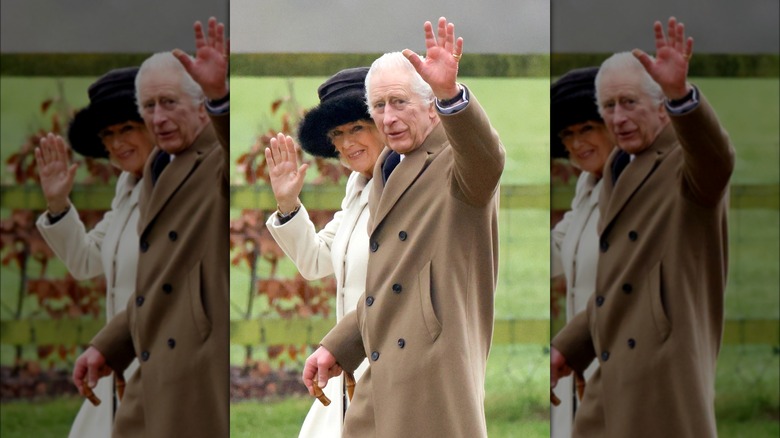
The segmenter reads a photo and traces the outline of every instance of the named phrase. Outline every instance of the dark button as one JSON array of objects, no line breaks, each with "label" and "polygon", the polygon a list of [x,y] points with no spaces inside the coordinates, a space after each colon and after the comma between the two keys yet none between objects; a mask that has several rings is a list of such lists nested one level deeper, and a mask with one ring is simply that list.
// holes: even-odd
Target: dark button
[{"label": "dark button", "polygon": [[143,351],[141,355],[142,360],[144,361],[148,361],[149,357],[150,357],[150,353],[147,351]]},{"label": "dark button", "polygon": [[610,355],[608,351],[605,351],[601,353],[601,355],[602,361],[606,361],[608,360]]},{"label": "dark button", "polygon": [[401,293],[402,289],[402,287],[400,284],[396,283],[397,284],[393,284],[392,288],[393,292],[394,292],[397,294]]},{"label": "dark button", "polygon": [[143,305],[144,301],[144,297],[142,296],[138,296],[136,299],[136,305],[139,307]]},{"label": "dark button", "polygon": [[143,240],[140,243],[140,250],[145,253],[148,250],[149,246],[148,242]]},{"label": "dark button", "polygon": [[397,343],[400,348],[404,348],[405,344],[405,340],[403,338],[399,338],[401,339],[398,339]]},{"label": "dark button", "polygon": [[631,241],[636,241],[638,237],[638,234],[633,230],[628,233],[628,236]]},{"label": "dark button", "polygon": [[600,248],[601,252],[606,252],[609,246],[606,240],[601,239],[603,240],[600,240]]},{"label": "dark button", "polygon": [[600,307],[601,306],[603,305],[604,301],[604,297],[602,296],[597,296],[596,299],[596,305]]},{"label": "dark button", "polygon": [[371,252],[375,252],[378,250],[379,244],[375,241],[371,241],[370,246],[370,248]]},{"label": "dark button", "polygon": [[379,357],[379,352],[375,351],[371,353],[371,358],[373,361],[377,361]]},{"label": "dark button", "polygon": [[172,241],[176,241],[178,236],[176,232],[177,231],[170,231],[168,235],[169,239]]},{"label": "dark button", "polygon": [[623,284],[622,289],[625,293],[630,293],[632,292],[632,288],[631,284],[625,283],[627,284]]},{"label": "dark button", "polygon": [[175,347],[176,343],[174,339],[173,338],[169,338],[167,341],[167,345],[172,349]]},{"label": "dark button", "polygon": [[405,241],[407,237],[407,233],[405,231],[401,231],[400,233],[399,231],[399,238],[401,241]]},{"label": "dark button", "polygon": [[635,347],[636,343],[634,339],[632,338],[631,337],[628,341],[628,344],[629,348],[633,349]]},{"label": "dark button", "polygon": [[171,285],[167,283],[162,286],[162,290],[167,294],[169,294],[171,293],[173,289]]},{"label": "dark button", "polygon": [[374,298],[371,296],[370,296],[366,298],[366,304],[367,306],[371,306],[374,302]]}]

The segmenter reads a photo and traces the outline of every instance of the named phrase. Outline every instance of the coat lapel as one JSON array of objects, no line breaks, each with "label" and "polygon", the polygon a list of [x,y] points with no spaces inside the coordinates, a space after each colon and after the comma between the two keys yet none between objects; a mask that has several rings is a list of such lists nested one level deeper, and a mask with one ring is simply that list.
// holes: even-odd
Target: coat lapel
[{"label": "coat lapel", "polygon": [[385,185],[382,184],[382,165],[390,152],[388,148],[382,153],[375,167],[372,191],[369,203],[370,212],[369,227],[369,235],[372,234],[377,225],[383,220],[392,209],[400,198],[428,165],[433,158],[447,143],[446,134],[440,122],[424,141],[422,145],[412,152],[407,154],[393,172]]},{"label": "coat lapel", "polygon": [[212,125],[208,124],[190,147],[175,156],[173,160],[160,175],[155,185],[152,185],[151,166],[160,149],[156,147],[144,167],[143,186],[139,201],[140,216],[139,221],[139,235],[142,235],[144,231],[159,213],[169,200],[185,182],[189,174],[198,166],[205,156],[216,145],[216,137]]},{"label": "coat lapel", "polygon": [[[601,214],[598,225],[598,232],[600,236],[654,170],[666,157],[676,144],[676,136],[673,128],[670,123],[662,131],[650,147],[638,155],[634,159],[621,174],[616,184],[612,184],[612,170],[609,164],[605,166],[604,180],[599,201],[599,207]],[[610,155],[607,163],[611,163],[620,149],[615,148]]]}]

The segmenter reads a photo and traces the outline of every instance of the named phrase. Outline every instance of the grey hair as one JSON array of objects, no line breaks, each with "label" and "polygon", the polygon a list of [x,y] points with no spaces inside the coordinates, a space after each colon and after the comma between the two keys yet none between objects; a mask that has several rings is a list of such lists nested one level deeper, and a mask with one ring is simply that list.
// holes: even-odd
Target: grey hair
[{"label": "grey hair", "polygon": [[639,75],[641,90],[657,104],[661,104],[665,97],[659,84],[655,82],[642,65],[634,56],[631,52],[620,52],[613,55],[604,61],[601,65],[595,79],[596,103],[601,113],[600,87],[604,76],[608,74],[631,75]]},{"label": "grey hair", "polygon": [[156,53],[145,60],[140,67],[135,80],[135,97],[138,108],[139,114],[143,114],[142,104],[140,100],[139,86],[143,76],[150,72],[164,71],[171,72],[179,75],[180,79],[179,83],[183,91],[190,96],[194,105],[199,105],[205,103],[205,96],[203,91],[199,84],[192,79],[178,59],[170,52]]},{"label": "grey hair", "polygon": [[383,55],[373,62],[367,74],[365,81],[365,87],[366,91],[365,98],[369,110],[371,110],[371,103],[369,99],[370,93],[370,84],[372,75],[388,71],[405,71],[410,74],[411,81],[410,86],[412,92],[418,97],[422,99],[425,104],[431,104],[435,98],[433,91],[429,84],[423,80],[409,60],[400,52],[390,52]]}]

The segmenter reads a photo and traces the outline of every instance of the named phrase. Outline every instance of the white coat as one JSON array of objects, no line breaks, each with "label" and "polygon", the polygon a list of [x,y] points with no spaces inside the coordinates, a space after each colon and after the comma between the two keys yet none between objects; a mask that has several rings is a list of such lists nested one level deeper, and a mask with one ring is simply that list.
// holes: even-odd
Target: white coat
[{"label": "white coat", "polygon": [[[571,204],[571,209],[553,229],[551,233],[551,278],[563,274],[566,280],[566,316],[568,322],[579,312],[586,308],[588,300],[595,290],[599,246],[597,228],[599,217],[598,202],[603,180],[588,172],[582,172],[578,179],[574,198]],[[559,379],[555,392],[561,400],[561,405],[551,408],[551,438],[570,438],[574,414],[576,391],[572,376]],[[587,380],[598,366],[598,362],[593,362],[584,373]]]},{"label": "white coat", "polygon": [[[42,236],[57,256],[62,260],[73,277],[79,280],[89,279],[104,274],[106,279],[106,321],[110,320],[117,313],[125,308],[135,289],[138,254],[138,241],[137,224],[139,215],[138,202],[141,184],[131,173],[123,172],[117,181],[115,196],[111,204],[111,209],[93,229],[87,232],[74,205],[59,221],[52,225],[45,212],[38,218],[36,225]],[[110,437],[113,423],[114,410],[113,379],[100,379],[93,392],[103,401],[97,408],[85,399],[71,428],[69,436],[75,438]],[[127,381],[139,366],[136,360],[123,372]]]},{"label": "white coat", "polygon": [[[354,171],[347,182],[346,193],[341,205],[341,209],[318,234],[304,207],[288,222],[281,226],[276,214],[271,215],[266,224],[273,237],[284,251],[293,261],[303,277],[311,281],[334,273],[337,283],[336,317],[338,322],[346,313],[355,310],[358,301],[365,289],[369,243],[367,230],[369,214],[368,199],[372,182]],[[343,402],[344,375],[330,380],[324,391],[332,403],[327,407],[315,400],[305,419],[299,437],[304,438],[322,437],[329,438],[341,436],[344,409]],[[369,365],[365,360],[354,374],[357,381]]]}]

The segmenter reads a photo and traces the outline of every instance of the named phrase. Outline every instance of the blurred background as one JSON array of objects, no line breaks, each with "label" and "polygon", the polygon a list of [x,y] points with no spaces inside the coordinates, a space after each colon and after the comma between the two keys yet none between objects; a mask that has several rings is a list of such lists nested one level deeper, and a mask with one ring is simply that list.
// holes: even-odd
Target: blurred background
[{"label": "blurred background", "polygon": [[[778,74],[780,67],[778,52],[780,42],[778,20],[780,4],[773,0],[752,0],[736,3],[725,0],[679,2],[667,0],[637,4],[608,0],[597,2],[579,2],[572,0],[552,1],[551,75],[553,81],[572,68],[598,65],[612,53],[639,48],[650,54],[654,53],[653,21],[660,20],[665,25],[670,15],[685,23],[686,34],[694,38],[694,52],[690,66],[690,80],[697,85],[716,111],[736,150],[736,168],[731,180],[731,198],[729,218],[729,267],[725,314],[726,326],[717,371],[715,408],[720,437],[774,437],[780,434],[780,330],[777,323],[780,316],[780,219],[778,183],[780,179],[780,100]],[[552,167],[551,226],[555,223],[569,207],[577,176],[565,162],[555,160]],[[552,293],[553,334],[565,323],[565,301],[563,295]]]},{"label": "blurred background", "polygon": [[[0,229],[0,255],[2,262],[0,269],[0,435],[7,437],[65,437],[83,400],[76,392],[69,376],[75,359],[96,331],[105,323],[105,280],[75,281],[47,247],[33,222],[46,206],[38,183],[33,153],[41,135],[50,131],[64,134],[74,111],[88,104],[87,88],[97,77],[114,68],[138,65],[152,53],[179,48],[192,53],[194,49],[193,23],[213,15],[225,23],[228,19],[228,2],[223,0],[159,1],[141,0],[132,2],[75,0],[70,2],[38,0],[25,1],[1,0],[0,5],[0,156],[3,164],[0,176]],[[100,219],[113,198],[117,172],[104,160],[85,161],[75,154],[80,165],[71,199],[89,228]]]}]

